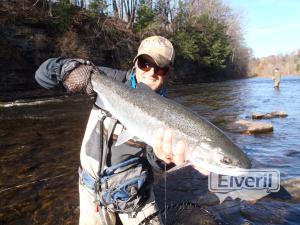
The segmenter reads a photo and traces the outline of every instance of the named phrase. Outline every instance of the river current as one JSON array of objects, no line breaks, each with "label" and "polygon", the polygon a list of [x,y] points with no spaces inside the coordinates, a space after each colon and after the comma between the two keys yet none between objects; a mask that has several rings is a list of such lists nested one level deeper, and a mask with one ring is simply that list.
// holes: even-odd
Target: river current
[{"label": "river current", "polygon": [[[0,203],[0,224],[76,224],[78,219],[78,198],[77,189],[78,179],[77,170],[79,163],[79,151],[86,124],[92,104],[92,100],[82,96],[61,96],[62,97],[25,100],[0,103]],[[274,168],[279,169],[283,180],[300,178],[300,135],[300,77],[291,77],[283,78],[280,89],[274,89],[272,80],[265,78],[256,78],[223,82],[173,86],[169,91],[169,97],[181,103],[221,128],[236,143],[248,154],[256,168]],[[229,125],[240,119],[251,119],[252,112],[269,113],[275,111],[285,111],[289,117],[261,120],[273,124],[274,132],[254,135],[239,134]],[[273,224],[296,224],[300,219],[299,205],[297,202],[296,211],[291,220]],[[271,224],[263,220],[258,223],[253,222],[253,224]]]}]

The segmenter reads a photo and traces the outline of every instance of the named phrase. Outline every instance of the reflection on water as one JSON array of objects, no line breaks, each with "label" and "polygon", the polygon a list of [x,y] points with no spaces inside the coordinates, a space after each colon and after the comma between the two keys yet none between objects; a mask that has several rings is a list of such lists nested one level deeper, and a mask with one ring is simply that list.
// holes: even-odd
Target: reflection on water
[{"label": "reflection on water", "polygon": [[[1,173],[0,180],[0,224],[76,224],[78,219],[77,170],[79,163],[79,151],[92,100],[81,96],[73,96],[40,100],[0,104],[0,169]],[[221,128],[239,145],[245,150],[254,162],[255,167],[265,167],[278,168],[281,172],[284,179],[300,176],[300,166],[298,162],[300,157],[300,143],[299,139],[300,127],[300,78],[290,77],[282,80],[280,90],[273,89],[273,82],[269,79],[259,78],[226,82],[176,86],[169,91],[170,97],[180,102],[206,118]],[[267,113],[274,111],[286,111],[289,117],[267,120],[274,125],[274,132],[260,135],[242,135],[228,128],[228,124],[239,119],[249,118],[253,112]]]}]

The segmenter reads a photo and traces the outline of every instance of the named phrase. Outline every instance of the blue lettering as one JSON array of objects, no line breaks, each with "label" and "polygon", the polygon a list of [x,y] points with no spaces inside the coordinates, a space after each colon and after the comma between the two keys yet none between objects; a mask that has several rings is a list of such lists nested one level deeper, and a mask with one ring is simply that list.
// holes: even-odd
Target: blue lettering
[{"label": "blue lettering", "polygon": [[266,188],[267,188],[268,185],[266,184],[268,183],[267,178],[267,174],[264,174],[263,181],[264,179],[263,187]]},{"label": "blue lettering", "polygon": [[260,180],[264,179],[262,178],[264,177],[257,177],[256,180],[256,187],[259,187],[260,185]]},{"label": "blue lettering", "polygon": [[235,182],[238,188],[239,186],[239,189],[242,185],[245,179],[245,177],[241,177],[240,182],[239,181],[239,177],[234,177],[235,181]]},{"label": "blue lettering", "polygon": [[[254,177],[247,177],[247,179],[245,181],[245,185],[248,187],[254,187],[255,180]],[[250,185],[250,182],[254,184]]]},{"label": "blue lettering", "polygon": [[223,178],[224,176],[225,175],[220,175],[219,173],[218,178],[218,187],[228,188],[226,187],[228,187],[228,183],[226,186],[226,184],[222,184],[222,182],[226,182],[227,184],[227,179]]}]

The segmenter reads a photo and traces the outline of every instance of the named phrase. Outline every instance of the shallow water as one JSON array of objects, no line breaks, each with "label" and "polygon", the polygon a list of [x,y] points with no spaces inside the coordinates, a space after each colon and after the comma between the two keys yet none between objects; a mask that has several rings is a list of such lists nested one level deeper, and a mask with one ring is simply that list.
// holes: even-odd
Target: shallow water
[{"label": "shallow water", "polygon": [[[52,98],[4,103],[0,103],[0,200],[0,224],[77,224],[78,218],[77,169],[79,162],[79,150],[85,127],[92,104],[92,100],[82,96]],[[274,89],[270,79],[258,78],[225,82],[189,85],[173,87],[169,92],[170,97],[182,103],[221,128],[240,146],[244,149],[253,161],[255,167],[266,168],[278,168],[283,179],[300,177],[300,142],[299,138],[300,128],[300,77],[285,77],[279,90]],[[229,128],[229,124],[241,118],[250,118],[253,112],[267,113],[274,111],[285,111],[289,117],[266,120],[274,125],[274,132],[256,135],[242,135]],[[292,222],[279,223],[278,224],[297,224]],[[300,218],[298,214],[296,218],[293,222]],[[265,224],[260,221],[255,224]]]}]

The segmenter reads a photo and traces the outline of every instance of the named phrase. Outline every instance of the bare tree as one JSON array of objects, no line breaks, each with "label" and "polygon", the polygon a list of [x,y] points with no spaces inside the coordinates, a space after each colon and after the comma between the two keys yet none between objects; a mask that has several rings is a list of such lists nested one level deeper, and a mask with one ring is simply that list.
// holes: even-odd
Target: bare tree
[{"label": "bare tree", "polygon": [[51,0],[48,0],[48,12],[50,17],[53,17],[52,8],[52,4]]},{"label": "bare tree", "polygon": [[112,0],[113,12],[114,17],[119,18],[120,17],[119,14],[118,6],[116,0]]},{"label": "bare tree", "polygon": [[134,26],[133,25],[136,13],[137,5],[137,0],[125,0],[124,3],[125,3],[124,6],[126,15],[127,23],[127,28],[130,29]]},{"label": "bare tree", "polygon": [[[52,8],[52,6],[53,0],[41,0],[43,6],[43,8],[47,8],[48,9],[48,13],[50,17],[53,17]],[[40,0],[36,0],[32,6],[35,7],[40,1]]]}]

